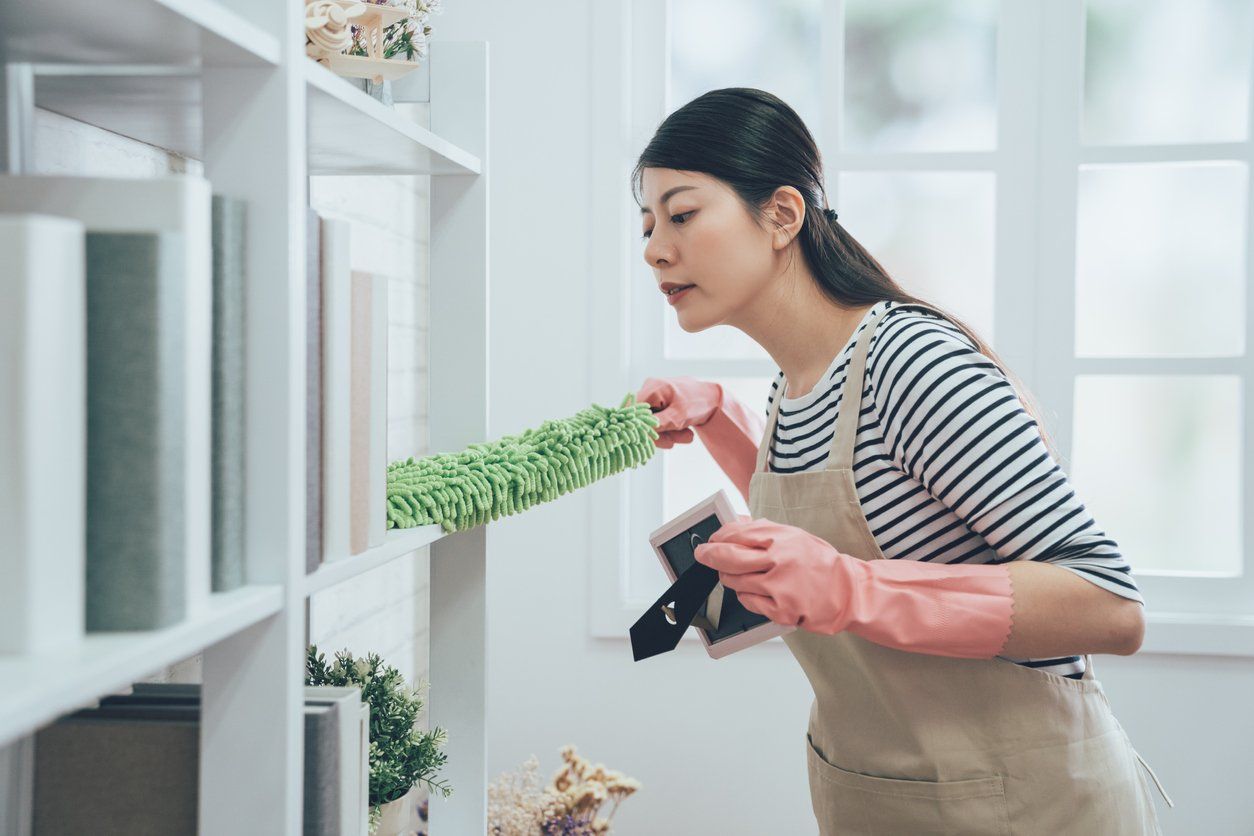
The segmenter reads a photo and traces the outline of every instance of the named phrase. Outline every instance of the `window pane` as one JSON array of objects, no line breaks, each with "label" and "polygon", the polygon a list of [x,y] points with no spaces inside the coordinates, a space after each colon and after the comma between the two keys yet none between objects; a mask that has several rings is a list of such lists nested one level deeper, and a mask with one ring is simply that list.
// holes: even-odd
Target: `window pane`
[{"label": "window pane", "polygon": [[[692,443],[677,445],[669,450],[662,450],[664,472],[663,521],[670,520],[711,493],[721,488],[726,492],[738,514],[748,514],[747,504],[740,492],[714,461],[698,437]],[[767,378],[718,378],[712,380],[722,385],[729,394],[763,417],[763,424],[771,380]]]},{"label": "window pane", "polygon": [[846,0],[844,106],[841,147],[853,150],[886,151],[916,151],[989,150],[996,146],[996,3],[986,0]]},{"label": "window pane", "polygon": [[992,173],[943,172],[905,173],[855,172],[839,174],[838,200],[841,222],[906,291],[950,310],[991,344],[996,343],[993,328],[994,296],[993,274],[995,181]]},{"label": "window pane", "polygon": [[1104,144],[1240,141],[1247,135],[1250,62],[1251,0],[1086,0],[1085,93],[1082,136],[1085,143]]},{"label": "window pane", "polygon": [[1240,426],[1241,402],[1240,379],[1234,376],[1177,376],[1149,377],[1081,375],[1076,380],[1073,485],[1101,529],[1116,542],[1136,573],[1146,572],[1239,574],[1242,563],[1242,534],[1239,507],[1242,455]]},{"label": "window pane", "polygon": [[819,16],[821,0],[781,0],[767,4],[742,0],[671,0],[671,65],[668,110],[674,110],[708,90],[726,87],[752,87],[766,90],[789,104],[813,132],[820,123],[817,68],[820,64]]},{"label": "window pane", "polygon": [[1081,166],[1078,185],[1076,295],[1076,353],[1080,356],[1234,356],[1244,351],[1245,237],[1247,206],[1247,167],[1244,163],[1205,163]]}]

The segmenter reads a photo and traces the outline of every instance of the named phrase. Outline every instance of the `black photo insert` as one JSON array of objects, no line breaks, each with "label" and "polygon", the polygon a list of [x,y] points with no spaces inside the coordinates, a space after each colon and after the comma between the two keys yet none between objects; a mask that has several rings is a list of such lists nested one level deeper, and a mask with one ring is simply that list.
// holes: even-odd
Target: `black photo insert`
[{"label": "black photo insert", "polygon": [[[706,542],[723,525],[715,515],[709,515],[683,532],[663,542],[660,547],[677,578],[697,563],[694,552],[697,545]],[[769,621],[767,617],[749,610],[742,605],[732,589],[724,587],[723,603],[718,629],[714,631],[703,630],[711,644],[735,635]],[[698,611],[699,616],[709,617],[707,601]]]}]

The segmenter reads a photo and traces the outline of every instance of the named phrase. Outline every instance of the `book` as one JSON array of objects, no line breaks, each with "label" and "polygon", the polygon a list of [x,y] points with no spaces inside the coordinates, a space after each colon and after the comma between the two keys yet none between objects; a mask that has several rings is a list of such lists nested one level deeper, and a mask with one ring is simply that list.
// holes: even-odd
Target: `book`
[{"label": "book", "polygon": [[351,354],[351,227],[348,221],[331,217],[323,217],[321,231],[323,274],[323,526],[323,560],[330,561],[350,557],[351,485],[350,469],[352,412]]},{"label": "book", "polygon": [[82,223],[69,219],[29,214],[0,215],[0,300],[0,401],[0,565],[0,654],[41,653],[80,643],[84,633],[86,490],[86,392],[84,234]]},{"label": "book", "polygon": [[155,836],[159,834],[196,833],[199,786],[199,748],[200,726],[199,719],[175,718],[147,720],[69,715],[39,730],[35,735],[32,816],[34,834],[92,834],[96,836]]},{"label": "book", "polygon": [[[367,836],[369,807],[369,703],[362,702],[360,687],[305,686],[304,693],[307,714],[306,727],[305,783],[306,833],[331,833],[346,836]],[[201,686],[195,683],[134,683],[132,693],[102,697],[97,708],[84,710],[98,715],[135,718],[160,715],[175,717],[188,710],[198,717]],[[310,735],[314,733],[308,716],[310,707],[330,708],[334,713],[331,725],[317,733],[334,736],[334,741],[318,740],[311,749]],[[309,829],[312,817],[330,823],[324,828]]]},{"label": "book", "polygon": [[341,769],[343,756],[338,726],[338,709],[332,704],[311,704],[307,702],[304,707],[305,725],[304,731],[305,753],[303,804],[303,833],[307,836],[341,836],[351,831],[341,831]]},{"label": "book", "polygon": [[351,320],[350,493],[351,516],[350,527],[350,548],[353,555],[365,551],[370,544],[371,496],[371,419],[371,357],[373,341],[371,336],[373,284],[371,274],[353,270],[351,277],[351,293],[350,312]]},{"label": "book", "polygon": [[387,440],[388,418],[387,412],[388,346],[388,280],[386,276],[372,275],[371,371],[370,407],[371,411],[370,434],[370,520],[368,530],[368,546],[373,547],[383,545],[386,533],[387,511]]},{"label": "book", "polygon": [[322,413],[323,409],[322,396],[322,265],[319,214],[310,207],[307,211],[306,238],[306,452],[306,573],[316,570],[322,559]]},{"label": "book", "polygon": [[182,271],[183,243],[178,233],[90,233],[86,234],[87,406],[86,628],[88,632],[159,629],[181,621],[186,614],[186,528],[185,389],[186,349],[183,313],[187,303]]},{"label": "book", "polygon": [[180,492],[184,502],[186,607],[190,615],[206,611],[211,584],[210,550],[211,430],[212,259],[211,254],[211,191],[208,181],[197,175],[181,174],[155,177],[134,178],[49,175],[0,175],[0,212],[38,212],[76,219],[90,232],[174,232],[183,236],[183,255],[180,269],[186,300],[182,313],[185,347],[183,431],[186,462],[184,486]]},{"label": "book", "polygon": [[[129,723],[132,737],[150,741],[164,736],[176,745],[177,760],[166,758],[179,780],[198,782],[200,697],[175,696],[169,703],[159,694],[148,693],[135,700],[109,698],[96,708],[82,709],[65,716],[37,735],[34,804],[35,833],[196,833],[196,785],[173,787],[176,797],[191,802],[190,810],[156,797],[146,786],[151,773],[135,765],[126,744],[115,745],[106,752],[94,753],[100,769],[91,773],[92,787],[77,786],[77,780],[88,776],[69,767],[70,780],[62,782],[59,771],[68,767],[63,759],[74,756],[69,738],[74,733],[92,742],[104,733],[117,738]],[[346,805],[357,803],[356,762],[360,712],[359,689],[345,689],[342,698],[314,698],[304,704],[304,774],[303,833],[307,836],[358,836],[362,814]],[[112,809],[108,803],[101,808],[110,812],[92,829],[64,830],[54,828],[83,820],[100,801],[82,796],[99,792],[101,782],[109,792],[127,796],[126,809]],[[196,732],[194,746],[187,748],[186,729]],[[351,718],[349,734],[343,734],[344,718]],[[154,817],[154,805],[166,821]],[[187,830],[176,824],[190,822]],[[181,760],[188,755],[192,763]]]},{"label": "book", "polygon": [[245,565],[245,395],[245,337],[246,201],[215,194],[212,199],[213,319],[212,368],[212,478],[211,545],[212,591],[219,592],[238,588],[246,582]]},{"label": "book", "polygon": [[350,458],[352,523],[350,529],[352,550],[354,554],[383,544],[386,532],[387,508],[387,277],[356,270],[352,272],[351,314],[352,320],[352,407],[351,454]]}]

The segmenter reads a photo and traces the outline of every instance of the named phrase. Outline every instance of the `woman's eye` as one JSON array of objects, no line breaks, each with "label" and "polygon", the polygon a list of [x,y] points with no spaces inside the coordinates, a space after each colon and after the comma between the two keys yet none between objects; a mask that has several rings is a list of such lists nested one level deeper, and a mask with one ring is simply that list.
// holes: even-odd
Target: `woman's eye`
[{"label": "woman's eye", "polygon": [[[678,218],[685,218],[695,212],[697,210],[689,210],[691,211],[671,216],[672,223]],[[651,231],[646,231],[641,237],[644,239],[648,239],[651,235]],[[687,221],[680,221],[681,224]]]}]

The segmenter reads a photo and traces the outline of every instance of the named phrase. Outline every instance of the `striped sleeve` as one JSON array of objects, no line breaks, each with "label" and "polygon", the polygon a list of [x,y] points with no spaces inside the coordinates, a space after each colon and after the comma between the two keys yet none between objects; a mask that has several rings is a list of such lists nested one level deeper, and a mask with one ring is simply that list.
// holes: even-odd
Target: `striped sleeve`
[{"label": "striped sleeve", "polygon": [[1037,423],[1019,401],[1012,381],[955,326],[933,316],[912,312],[891,317],[882,323],[866,369],[886,451],[896,466],[920,483],[929,494],[952,510],[996,552],[1000,562],[1029,559],[1054,563],[1115,594],[1144,603],[1129,566],[1115,542],[1102,531],[1076,495],[1064,471],[1046,448]]}]

